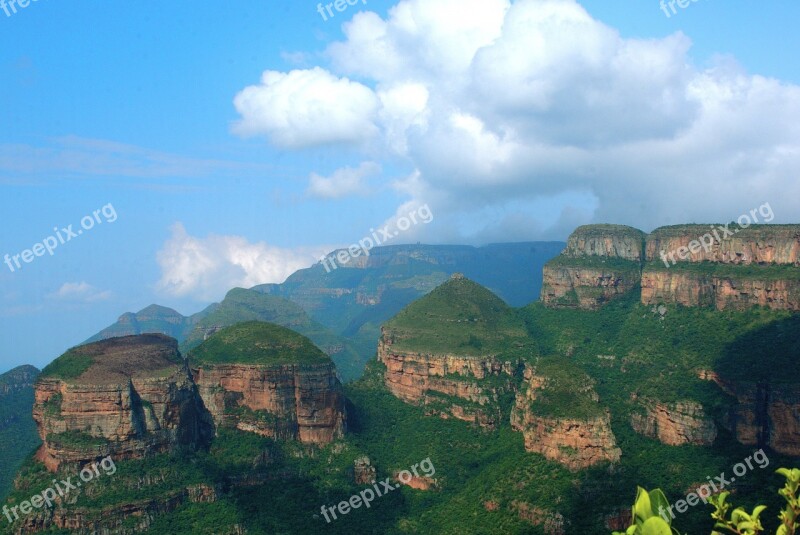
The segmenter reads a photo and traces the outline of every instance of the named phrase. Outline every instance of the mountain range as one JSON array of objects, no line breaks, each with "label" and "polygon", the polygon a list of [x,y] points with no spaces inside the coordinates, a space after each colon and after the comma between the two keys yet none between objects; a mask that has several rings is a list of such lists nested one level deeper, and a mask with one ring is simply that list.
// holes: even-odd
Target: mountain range
[{"label": "mountain range", "polygon": [[[781,508],[774,468],[798,466],[800,449],[800,226],[759,226],[706,250],[690,246],[699,227],[688,225],[647,232],[619,225],[595,225],[577,228],[557,254],[534,269],[518,266],[520,276],[536,278],[539,297],[523,301],[522,283],[509,271],[493,277],[477,268],[497,260],[457,260],[462,248],[416,246],[359,259],[363,264],[326,273],[320,265],[296,273],[283,284],[231,290],[223,301],[190,318],[156,307],[131,315],[51,363],[36,380],[32,413],[43,445],[19,470],[7,503],[18,506],[55,477],[66,479],[103,456],[114,457],[115,473],[98,479],[50,511],[33,511],[0,532],[153,533],[333,533],[602,534],[629,529],[637,486],[662,489],[672,502],[706,485],[712,475],[736,473],[729,484],[737,505],[765,504],[771,512]],[[707,533],[712,529],[709,506],[701,504],[680,512],[674,523],[682,532]],[[687,252],[674,266],[659,265],[658,250],[685,247]],[[755,454],[768,460],[740,474],[737,467]],[[341,384],[339,363],[354,370],[350,381]],[[777,515],[763,515],[764,526],[775,529]],[[472,274],[452,270],[457,265],[474,268]]]}]

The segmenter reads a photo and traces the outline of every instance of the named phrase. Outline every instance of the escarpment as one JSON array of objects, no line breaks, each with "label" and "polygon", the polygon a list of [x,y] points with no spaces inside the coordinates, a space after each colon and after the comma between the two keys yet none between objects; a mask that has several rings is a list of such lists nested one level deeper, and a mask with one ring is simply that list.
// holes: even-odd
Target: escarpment
[{"label": "escarpment", "polygon": [[622,454],[611,428],[611,413],[600,405],[592,380],[577,370],[555,363],[548,365],[526,366],[524,373],[525,385],[517,395],[511,415],[511,426],[523,434],[526,451],[538,453],[573,470],[583,469],[603,462],[618,462]]},{"label": "escarpment", "polygon": [[117,459],[140,458],[148,454],[170,451],[177,447],[199,448],[207,446],[214,434],[213,423],[195,387],[186,365],[178,351],[176,341],[164,335],[142,335],[115,338],[74,348],[63,355],[44,370],[36,383],[33,413],[43,443],[36,457],[53,471],[63,463],[78,464],[109,455]]},{"label": "escarpment", "polygon": [[548,262],[544,267],[541,300],[548,306],[556,308],[566,308],[597,309],[614,298],[632,291],[640,281],[640,268],[643,255],[645,234],[637,229],[620,225],[588,225],[577,228],[570,236],[566,248],[561,255]]},{"label": "escarpment", "polygon": [[[649,305],[663,303],[712,308],[719,310],[742,310],[755,306],[779,310],[800,311],[800,225],[757,225],[745,228],[728,225],[682,225],[658,228],[648,235],[629,227],[610,225],[588,225],[577,229],[569,238],[567,248],[544,267],[541,300],[550,308],[575,308],[595,310],[617,297],[640,288],[641,303]],[[641,238],[641,246],[637,248],[637,237]]]},{"label": "escarpment", "polygon": [[532,345],[521,322],[515,318],[511,309],[491,292],[457,274],[428,295],[411,304],[382,328],[378,349],[378,360],[386,366],[384,381],[390,392],[405,402],[425,406],[429,413],[446,418],[456,418],[488,427],[495,427],[502,416],[502,402],[512,396],[519,378],[520,359]]},{"label": "escarpment", "polygon": [[707,446],[712,444],[716,438],[718,430],[713,420],[706,412],[700,403],[689,401],[670,403],[663,403],[653,400],[642,399],[638,400],[640,407],[640,412],[632,412],[631,417],[631,426],[638,433],[656,439],[665,444],[676,446],[687,444]]},{"label": "escarpment", "polygon": [[343,435],[345,428],[345,399],[333,362],[308,339],[283,327],[261,322],[247,322],[220,330],[190,353],[189,357],[198,389],[216,424],[283,440],[294,440],[314,444],[326,444]]}]

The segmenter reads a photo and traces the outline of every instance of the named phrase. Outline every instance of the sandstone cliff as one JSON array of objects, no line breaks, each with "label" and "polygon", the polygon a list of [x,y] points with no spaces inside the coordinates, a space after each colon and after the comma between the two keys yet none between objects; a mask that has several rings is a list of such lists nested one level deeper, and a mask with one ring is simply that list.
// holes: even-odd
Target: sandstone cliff
[{"label": "sandstone cliff", "polygon": [[613,258],[637,262],[641,262],[643,256],[645,233],[632,227],[621,225],[601,224],[597,225],[585,225],[577,228],[568,238],[567,246],[561,255],[574,258],[583,257],[602,257]]},{"label": "sandstone cliff", "polygon": [[176,341],[164,335],[142,335],[115,338],[74,348],[58,359],[43,371],[36,385],[33,413],[43,444],[36,457],[53,471],[63,463],[81,463],[109,455],[116,459],[139,458],[150,453],[169,451],[178,445],[195,448],[207,445],[213,435],[213,425],[178,350]]},{"label": "sandstone cliff", "polygon": [[290,365],[275,366],[227,365],[214,366],[204,365],[192,371],[200,393],[217,426],[227,426],[283,440],[298,440],[305,443],[326,444],[342,436],[345,428],[344,407],[344,397],[333,363],[306,366]]},{"label": "sandstone cliff", "polygon": [[[405,402],[427,406],[431,413],[446,418],[455,418],[488,427],[495,427],[501,417],[499,398],[503,393],[513,391],[513,377],[517,370],[518,362],[509,360],[503,361],[494,356],[477,357],[451,354],[428,354],[396,350],[386,330],[382,328],[382,334],[378,348],[378,360],[386,366],[385,383],[390,392]],[[491,382],[483,380],[490,378],[500,379]]]},{"label": "sandstone cliff", "polygon": [[635,412],[631,414],[631,425],[636,432],[658,440],[664,444],[676,446],[686,444],[707,446],[713,444],[717,434],[717,428],[714,422],[705,412],[701,404],[696,402],[688,401],[667,404],[652,400],[638,399],[642,412]]},{"label": "sandstone cliff", "polygon": [[632,290],[641,282],[641,302],[648,305],[664,303],[741,310],[757,305],[778,310],[800,310],[800,232],[800,225],[758,225],[743,229],[731,224],[730,235],[720,230],[721,225],[683,225],[658,228],[646,236],[636,229],[615,225],[588,225],[579,228],[570,236],[567,247],[560,256],[548,262],[543,271],[542,302],[550,308],[566,308],[597,309],[616,297]]},{"label": "sandstone cliff", "polygon": [[[555,366],[526,366],[524,373],[527,387],[518,392],[511,416],[512,427],[523,433],[526,451],[538,453],[573,470],[578,470],[603,462],[618,462],[622,452],[617,446],[615,437],[611,429],[610,412],[599,405],[599,399],[593,389],[591,380],[574,370],[559,371]],[[572,404],[557,403],[547,404],[548,395],[562,400],[571,398]]]},{"label": "sandstone cliff", "polygon": [[[720,230],[721,225],[681,225],[658,228],[647,236],[645,253],[647,261],[661,261],[661,253],[677,252],[682,247],[686,248],[688,262],[710,262],[730,264],[788,264],[800,266],[800,225],[758,225],[740,229],[736,224],[729,226],[728,233]],[[700,241],[705,234],[710,234],[706,241],[710,246],[703,248],[694,247],[694,252],[687,249],[691,241]]]},{"label": "sandstone cliff", "polygon": [[218,426],[226,426],[282,440],[298,440],[305,443],[326,444],[343,435],[345,428],[345,399],[333,362],[308,339],[283,327],[261,322],[249,322],[222,329],[190,353],[189,358],[200,394]]},{"label": "sandstone cliff", "polygon": [[641,279],[640,267],[643,256],[645,234],[637,229],[620,225],[588,225],[577,228],[569,237],[567,246],[560,256],[547,263],[544,268],[541,298],[545,305],[552,308],[578,308],[592,310],[599,308],[609,301],[634,289]]},{"label": "sandstone cliff", "polygon": [[725,379],[715,372],[701,372],[701,378],[713,381],[728,394],[736,398],[736,403],[731,406],[722,425],[734,434],[739,442],[745,445],[763,447],[767,446],[780,453],[792,456],[800,456],[800,404],[800,386],[790,383],[774,384]]},{"label": "sandstone cliff", "polygon": [[547,264],[543,270],[543,281],[541,299],[546,306],[554,308],[578,308],[588,310],[596,310],[616,297],[627,293],[634,289],[639,282],[640,276],[638,264],[624,265],[599,265],[603,260],[588,264],[584,260],[561,258]]},{"label": "sandstone cliff", "polygon": [[673,303],[688,306],[712,307],[718,310],[734,309],[743,310],[756,305],[777,310],[800,311],[800,269],[796,272],[791,268],[755,267],[737,273],[736,268],[701,270],[687,269],[679,264],[668,269],[661,265],[654,263],[647,266],[642,274],[642,283],[641,303],[648,305],[663,303]]}]

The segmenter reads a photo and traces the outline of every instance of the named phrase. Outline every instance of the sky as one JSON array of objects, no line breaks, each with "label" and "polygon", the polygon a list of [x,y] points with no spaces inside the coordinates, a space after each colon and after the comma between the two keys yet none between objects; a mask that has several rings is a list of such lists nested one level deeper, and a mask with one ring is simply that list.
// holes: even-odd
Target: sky
[{"label": "sky", "polygon": [[564,239],[579,224],[606,222],[632,225],[646,231],[668,224],[730,221],[768,202],[776,223],[800,223],[800,64],[792,56],[800,47],[795,21],[800,17],[800,3],[784,0],[758,5],[742,0],[696,0],[682,7],[652,0],[353,0],[340,11],[306,0],[244,0],[229,4],[199,0],[143,4],[114,0],[32,1],[25,7],[0,2],[0,256],[0,372],[25,363],[42,366],[116,320],[119,315],[157,302],[189,315],[220,299],[231,287],[281,281],[335,248],[349,245],[425,205],[434,217],[430,223],[410,225],[392,243],[485,243]]}]

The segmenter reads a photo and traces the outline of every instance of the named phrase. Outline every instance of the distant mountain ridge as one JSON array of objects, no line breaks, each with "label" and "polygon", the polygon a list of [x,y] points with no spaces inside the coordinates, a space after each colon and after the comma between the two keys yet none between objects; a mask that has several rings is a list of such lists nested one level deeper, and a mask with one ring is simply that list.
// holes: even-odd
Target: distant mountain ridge
[{"label": "distant mountain ridge", "polygon": [[320,263],[292,274],[284,283],[259,285],[249,290],[239,288],[231,291],[221,303],[211,305],[199,313],[187,317],[167,307],[152,305],[136,313],[124,313],[117,322],[88,339],[88,343],[112,337],[148,333],[166,334],[179,340],[182,350],[188,350],[202,342],[205,336],[220,328],[244,321],[268,321],[290,328],[308,337],[333,358],[344,381],[360,377],[367,360],[374,356],[381,325],[413,301],[433,290],[455,273],[461,273],[492,291],[512,306],[522,306],[537,299],[541,289],[541,272],[546,262],[561,253],[565,242],[525,242],[505,244],[492,244],[481,247],[457,245],[398,245],[375,248],[328,272]]}]

